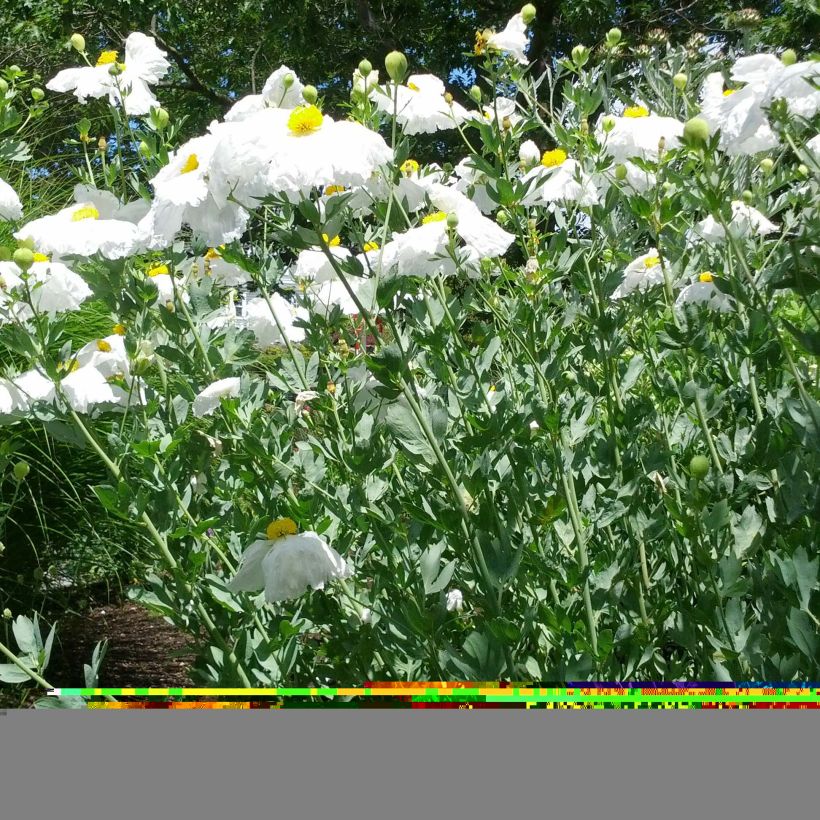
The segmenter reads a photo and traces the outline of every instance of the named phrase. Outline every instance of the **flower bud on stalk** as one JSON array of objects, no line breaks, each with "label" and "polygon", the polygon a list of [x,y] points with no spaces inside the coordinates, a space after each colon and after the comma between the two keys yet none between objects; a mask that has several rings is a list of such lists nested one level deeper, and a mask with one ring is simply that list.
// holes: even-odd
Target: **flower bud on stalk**
[{"label": "flower bud on stalk", "polygon": [[532,4],[528,3],[521,8],[521,14],[524,24],[528,25],[535,19],[536,15],[536,7]]},{"label": "flower bud on stalk", "polygon": [[393,51],[386,56],[385,61],[385,67],[388,74],[395,83],[401,83],[407,71],[407,60],[404,54],[398,51]]},{"label": "flower bud on stalk", "polygon": [[709,463],[706,457],[702,455],[695,455],[690,462],[690,473],[695,480],[700,481],[707,476],[709,469]]},{"label": "flower bud on stalk", "polygon": [[604,133],[610,133],[615,127],[617,123],[616,118],[611,115],[607,115],[603,117],[601,125]]},{"label": "flower bud on stalk", "polygon": [[476,103],[480,103],[482,99],[482,94],[481,89],[477,85],[473,85],[469,90],[469,95]]},{"label": "flower bud on stalk", "polygon": [[318,92],[314,85],[308,85],[303,88],[302,92],[302,96],[305,101],[310,105],[315,104],[318,98]]},{"label": "flower bud on stalk", "polygon": [[620,42],[622,38],[622,33],[620,29],[616,27],[612,27],[607,33],[606,38],[606,44],[609,48],[613,48],[617,46]]},{"label": "flower bud on stalk", "polygon": [[167,111],[163,108],[158,108],[155,113],[154,118],[156,126],[159,130],[163,130],[169,124],[170,117]]},{"label": "flower bud on stalk", "polygon": [[743,202],[747,205],[751,205],[754,199],[753,194],[751,190],[746,189],[742,193],[742,198]]},{"label": "flower bud on stalk", "polygon": [[101,136],[98,140],[97,148],[100,153],[106,152],[108,143],[107,139],[105,137]]},{"label": "flower bud on stalk", "polygon": [[624,181],[627,176],[627,167],[623,164],[618,164],[615,168],[614,174],[617,181]]},{"label": "flower bud on stalk", "polygon": [[34,261],[34,255],[32,250],[27,247],[21,247],[14,252],[12,258],[14,262],[21,271],[26,271],[30,268]]},{"label": "flower bud on stalk", "polygon": [[709,127],[707,121],[700,117],[693,117],[684,124],[683,133],[684,140],[691,145],[702,145],[709,139]]},{"label": "flower bud on stalk", "polygon": [[32,98],[36,102],[40,101],[45,97],[43,89],[39,88],[40,87],[36,87],[31,89],[30,93]]},{"label": "flower bud on stalk", "polygon": [[774,166],[774,161],[770,158],[766,157],[761,160],[759,166],[762,173],[767,176],[773,172]]},{"label": "flower bud on stalk", "polygon": [[505,116],[502,120],[502,128],[504,131],[508,131],[511,129],[512,125],[510,118]]},{"label": "flower bud on stalk", "polygon": [[8,608],[4,608],[3,613],[3,618],[6,620],[11,620],[12,618],[12,613],[10,609]]},{"label": "flower bud on stalk", "polygon": [[80,53],[85,53],[85,39],[83,35],[79,33],[73,33],[70,38],[70,44],[73,49]]},{"label": "flower bud on stalk", "polygon": [[797,173],[799,177],[806,179],[809,175],[809,170],[806,165],[801,163],[797,168]]},{"label": "flower bud on stalk", "polygon": [[446,221],[448,228],[454,229],[458,226],[459,220],[457,214],[453,212],[447,214]]},{"label": "flower bud on stalk", "polygon": [[8,90],[8,83],[5,79],[1,78],[0,79],[0,94],[5,94]]},{"label": "flower bud on stalk", "polygon": [[453,96],[450,92],[446,92],[444,95],[444,99],[447,105],[452,105],[454,100]]},{"label": "flower bud on stalk", "polygon": [[358,68],[360,73],[363,77],[367,77],[371,73],[372,69],[372,65],[368,59],[364,59],[360,61]]},{"label": "flower bud on stalk", "polygon": [[13,473],[14,477],[18,482],[22,482],[28,475],[30,471],[30,465],[25,461],[18,461],[13,468]]},{"label": "flower bud on stalk", "polygon": [[688,82],[688,76],[683,73],[678,73],[674,75],[672,80],[674,87],[679,91],[683,91],[686,86]]},{"label": "flower bud on stalk", "polygon": [[139,154],[145,157],[150,156],[151,152],[150,146],[144,141],[140,141],[138,148]]},{"label": "flower bud on stalk", "polygon": [[580,68],[584,66],[588,62],[589,56],[589,49],[584,46],[579,44],[574,47],[571,52],[571,56],[574,63]]},{"label": "flower bud on stalk", "polygon": [[781,61],[786,67],[793,65],[797,62],[797,55],[794,49],[786,49],[781,56]]}]

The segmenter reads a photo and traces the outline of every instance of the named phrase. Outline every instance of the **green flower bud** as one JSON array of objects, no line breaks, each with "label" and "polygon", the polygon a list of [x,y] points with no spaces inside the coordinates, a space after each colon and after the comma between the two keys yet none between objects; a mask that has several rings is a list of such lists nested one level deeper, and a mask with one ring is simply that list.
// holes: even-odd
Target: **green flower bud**
[{"label": "green flower bud", "polygon": [[115,62],[110,65],[108,69],[109,75],[113,76],[117,76],[121,74],[123,70],[121,64]]},{"label": "green flower bud", "polygon": [[798,167],[797,170],[798,175],[803,178],[807,178],[809,175],[809,170],[806,165],[801,163]]},{"label": "green flower bud", "polygon": [[170,117],[167,111],[163,108],[159,108],[156,112],[154,117],[157,128],[161,130],[165,128],[169,124]]},{"label": "green flower bud", "polygon": [[761,160],[759,164],[760,169],[763,174],[768,175],[773,171],[774,167],[774,161],[770,158],[766,157]]},{"label": "green flower bud", "polygon": [[524,24],[528,25],[535,19],[536,15],[536,7],[532,4],[528,3],[521,8],[521,14]]},{"label": "green flower bud", "polygon": [[781,56],[781,61],[785,66],[789,66],[794,65],[797,61],[797,55],[794,49],[786,49]]},{"label": "green flower bud", "polygon": [[481,90],[477,85],[473,85],[469,90],[469,95],[476,103],[480,103],[482,99],[482,94]]},{"label": "green flower bud", "polygon": [[691,476],[698,481],[702,480],[708,474],[709,468],[709,461],[704,455],[696,455],[691,459],[689,467]]},{"label": "green flower bud", "polygon": [[607,115],[603,117],[601,125],[604,133],[608,133],[612,131],[615,127],[617,123],[616,118],[612,115]]},{"label": "green flower bud", "polygon": [[33,252],[35,247],[34,241],[31,237],[27,237],[18,241],[18,246],[21,248],[27,248]]},{"label": "green flower bud", "polygon": [[302,93],[303,99],[310,105],[315,104],[318,98],[318,92],[314,85],[308,85],[303,88]]},{"label": "green flower bud", "polygon": [[407,71],[407,60],[404,54],[398,51],[392,51],[385,57],[385,67],[389,77],[396,83],[401,83]]},{"label": "green flower bud", "polygon": [[751,190],[746,189],[742,193],[742,198],[743,202],[747,205],[751,205],[754,198],[753,194]]},{"label": "green flower bud", "polygon": [[8,72],[14,75],[19,75],[23,73],[21,69],[18,65],[14,64],[8,68]]},{"label": "green flower bud", "polygon": [[4,94],[8,91],[9,85],[8,87],[8,83],[5,79],[1,78],[0,79],[0,94]]},{"label": "green flower bud", "polygon": [[454,100],[453,96],[450,92],[446,92],[444,95],[444,99],[446,104],[448,105],[452,105]]},{"label": "green flower bud", "polygon": [[85,39],[83,35],[79,33],[73,33],[70,38],[70,46],[80,53],[85,53]]},{"label": "green flower bud", "polygon": [[30,93],[32,98],[36,102],[40,101],[45,97],[43,89],[39,88],[40,87],[36,87],[31,89]]},{"label": "green flower bud", "polygon": [[454,229],[458,226],[459,220],[457,214],[453,212],[447,214],[446,221],[448,228]]},{"label": "green flower bud", "polygon": [[372,69],[372,65],[370,61],[364,58],[359,64],[358,68],[360,73],[363,77],[367,77],[371,73]]},{"label": "green flower bud", "polygon": [[12,253],[10,249],[6,246],[0,246],[0,261],[10,261],[12,258]]},{"label": "green flower bud", "polygon": [[283,86],[287,89],[291,87],[295,80],[293,73],[288,72],[282,79]]},{"label": "green flower bud", "polygon": [[621,181],[625,180],[627,176],[627,167],[623,164],[619,164],[615,167],[615,171],[614,173],[616,180]]},{"label": "green flower bud", "polygon": [[602,253],[602,257],[603,261],[608,263],[612,261],[614,257],[614,252],[609,248],[605,248]]},{"label": "green flower bud", "polygon": [[18,482],[24,481],[30,471],[30,465],[25,461],[18,461],[13,468],[13,475]]},{"label": "green flower bud", "polygon": [[21,247],[14,252],[12,258],[14,262],[22,272],[30,268],[34,261],[34,255],[32,249],[25,247]]},{"label": "green flower bud", "polygon": [[504,226],[509,224],[511,220],[509,213],[504,209],[500,209],[497,215],[497,220],[498,224]]},{"label": "green flower bud", "polygon": [[705,143],[709,137],[709,127],[707,122],[701,117],[693,117],[684,124],[683,133],[684,140],[693,145],[699,145]]},{"label": "green flower bud", "polygon": [[6,620],[11,620],[12,618],[12,613],[10,609],[8,608],[4,608],[3,613],[3,618]]},{"label": "green flower bud", "polygon": [[579,44],[574,47],[571,52],[571,56],[573,61],[579,68],[584,66],[588,62],[589,56],[589,49],[584,46]]},{"label": "green flower bud", "polygon": [[622,38],[622,33],[620,29],[616,27],[612,27],[607,33],[606,38],[606,43],[608,47],[613,48],[619,44]]},{"label": "green flower bud", "polygon": [[688,76],[683,73],[678,73],[674,75],[672,80],[674,87],[679,91],[683,91],[686,86],[688,82]]},{"label": "green flower bud", "polygon": [[150,146],[144,141],[140,141],[138,148],[139,153],[143,156],[146,157],[150,156],[151,152]]}]

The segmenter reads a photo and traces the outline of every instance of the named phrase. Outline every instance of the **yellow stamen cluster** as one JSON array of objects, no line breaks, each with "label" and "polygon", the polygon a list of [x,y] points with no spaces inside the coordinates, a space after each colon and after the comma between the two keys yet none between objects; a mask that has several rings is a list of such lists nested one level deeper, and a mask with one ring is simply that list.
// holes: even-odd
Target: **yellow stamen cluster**
[{"label": "yellow stamen cluster", "polygon": [[699,274],[699,281],[703,283],[709,283],[713,282],[713,274],[707,271]]},{"label": "yellow stamen cluster", "polygon": [[60,362],[57,366],[57,371],[63,371],[66,373],[70,373],[76,371],[79,367],[79,362],[75,359]]},{"label": "yellow stamen cluster", "polygon": [[331,247],[336,247],[340,245],[340,237],[337,235],[331,238],[326,234],[323,233],[322,236],[323,240]]},{"label": "yellow stamen cluster", "polygon": [[625,109],[622,116],[629,118],[638,118],[649,117],[649,110],[643,106],[630,106]]},{"label": "yellow stamen cluster", "polygon": [[488,45],[489,40],[493,33],[491,29],[485,29],[482,31],[476,31],[475,40],[474,53],[477,56],[483,55]]},{"label": "yellow stamen cluster", "polygon": [[184,174],[192,172],[199,168],[199,163],[198,158],[196,154],[190,154],[186,161],[180,170],[180,174]]},{"label": "yellow stamen cluster", "polygon": [[336,390],[336,386],[334,382],[328,382],[326,389],[330,394],[335,394]]},{"label": "yellow stamen cluster", "polygon": [[416,84],[412,82],[408,82],[407,84],[407,88],[411,90],[416,92],[420,91],[420,89]]},{"label": "yellow stamen cluster", "polygon": [[555,149],[544,152],[541,161],[542,166],[548,168],[560,166],[567,158],[567,154],[563,149],[557,148]]},{"label": "yellow stamen cluster", "polygon": [[86,206],[77,209],[72,215],[71,221],[76,222],[88,219],[99,219],[99,211],[93,206]]},{"label": "yellow stamen cluster", "polygon": [[161,275],[169,275],[169,267],[165,264],[161,264],[150,268],[147,272],[147,276],[152,278]]},{"label": "yellow stamen cluster", "polygon": [[101,339],[97,340],[96,344],[98,351],[103,352],[111,352],[112,348],[110,343],[105,340]]},{"label": "yellow stamen cluster", "polygon": [[45,254],[37,252],[33,252],[33,262],[46,262],[50,261],[48,256]]},{"label": "yellow stamen cluster", "polygon": [[723,91],[723,95],[724,97],[728,97],[735,93],[737,89],[727,89]]},{"label": "yellow stamen cluster", "polygon": [[204,255],[204,259],[207,261],[211,261],[221,258],[221,255],[217,249],[213,248],[209,248]]},{"label": "yellow stamen cluster", "polygon": [[112,329],[113,333],[120,336],[124,336],[126,333],[126,329],[125,325],[121,323],[116,323]]},{"label": "yellow stamen cluster", "polygon": [[324,190],[324,195],[329,196],[333,195],[333,194],[345,192],[345,187],[341,185],[328,185]]},{"label": "yellow stamen cluster", "polygon": [[660,258],[657,256],[648,256],[644,261],[644,266],[648,269],[660,264]]},{"label": "yellow stamen cluster", "polygon": [[420,166],[416,160],[412,159],[406,159],[402,164],[400,168],[401,172],[406,176],[410,176],[414,173],[418,173]]},{"label": "yellow stamen cluster", "polygon": [[269,524],[266,529],[266,535],[269,540],[273,540],[290,535],[296,535],[298,528],[296,524],[291,518],[282,518],[274,521]]},{"label": "yellow stamen cluster", "polygon": [[303,136],[311,133],[317,130],[321,127],[323,120],[323,115],[315,105],[309,105],[296,107],[289,116],[287,124],[289,130],[294,134],[298,136]]},{"label": "yellow stamen cluster", "polygon": [[116,63],[118,54],[119,53],[115,50],[102,51],[96,62],[96,66],[110,65]]},{"label": "yellow stamen cluster", "polygon": [[425,225],[433,222],[437,222],[446,220],[447,215],[444,211],[439,211],[424,217],[423,218],[421,223]]},{"label": "yellow stamen cluster", "polygon": [[377,242],[371,241],[364,244],[363,248],[364,252],[368,252],[378,250],[380,246]]}]

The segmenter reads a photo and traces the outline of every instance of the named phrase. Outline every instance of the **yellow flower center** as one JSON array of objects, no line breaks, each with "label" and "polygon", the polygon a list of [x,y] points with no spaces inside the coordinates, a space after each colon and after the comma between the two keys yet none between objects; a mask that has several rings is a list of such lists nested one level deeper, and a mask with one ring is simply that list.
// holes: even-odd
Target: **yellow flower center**
[{"label": "yellow flower center", "polygon": [[147,272],[147,276],[152,278],[161,275],[169,275],[169,270],[167,264],[161,264],[150,268]]},{"label": "yellow flower center", "polygon": [[495,385],[491,385],[489,388],[488,392],[491,393],[497,392],[496,391],[496,387]]},{"label": "yellow flower center", "polygon": [[407,88],[411,90],[416,92],[420,91],[420,89],[416,84],[412,82],[408,82],[407,84]]},{"label": "yellow flower center", "polygon": [[72,215],[71,220],[74,222],[90,219],[99,219],[99,211],[93,206],[87,206],[77,209]]},{"label": "yellow flower center", "polygon": [[378,250],[380,246],[377,242],[370,241],[364,244],[363,248],[364,252],[368,252]]},{"label": "yellow flower center", "polygon": [[295,535],[299,529],[296,524],[291,518],[282,518],[274,521],[269,524],[266,529],[266,535],[269,540],[274,540],[289,535]]},{"label": "yellow flower center", "polygon": [[724,97],[728,97],[735,93],[737,89],[727,89],[723,91],[723,95]]},{"label": "yellow flower center", "polygon": [[490,38],[493,32],[488,29],[481,31],[476,31],[475,39],[474,54],[478,56],[482,55],[486,49]]},{"label": "yellow flower center", "polygon": [[215,259],[221,258],[221,255],[216,248],[209,248],[205,254],[203,258],[207,261],[212,261]]},{"label": "yellow flower center", "polygon": [[328,196],[332,195],[336,193],[341,193],[346,190],[344,186],[340,185],[328,185],[324,190],[324,195]]},{"label": "yellow flower center", "polygon": [[444,221],[447,215],[444,211],[439,211],[432,214],[425,216],[422,220],[422,224],[428,224],[434,222]]},{"label": "yellow flower center", "polygon": [[101,339],[97,340],[96,344],[98,351],[103,352],[111,352],[112,348],[110,343],[105,340]]},{"label": "yellow flower center", "polygon": [[102,51],[96,62],[96,66],[110,65],[117,61],[118,52],[115,50]]},{"label": "yellow flower center", "polygon": [[58,370],[65,371],[66,373],[70,373],[76,371],[79,367],[79,362],[75,359],[64,361],[58,364]]},{"label": "yellow flower center", "polygon": [[713,282],[713,274],[707,271],[700,274],[699,277],[699,281],[703,283],[709,283]]},{"label": "yellow flower center", "polygon": [[184,174],[189,173],[199,168],[199,163],[198,158],[196,154],[191,154],[186,161],[180,170],[180,174]]},{"label": "yellow flower center", "polygon": [[409,176],[414,173],[418,173],[420,166],[416,160],[412,159],[407,159],[400,167],[401,172],[407,176]]},{"label": "yellow flower center", "polygon": [[118,323],[113,326],[113,333],[120,336],[124,336],[126,332],[126,328],[124,324]]},{"label": "yellow flower center", "polygon": [[567,158],[566,152],[563,149],[557,148],[546,152],[542,155],[541,164],[547,168],[560,166]]},{"label": "yellow flower center", "polygon": [[292,133],[299,136],[303,136],[311,133],[317,130],[321,127],[323,120],[323,115],[315,105],[295,107],[290,115],[288,119],[287,126]]},{"label": "yellow flower center", "polygon": [[328,235],[323,233],[322,236],[323,240],[331,247],[335,247],[340,245],[340,237],[337,235],[332,238],[329,238]]},{"label": "yellow flower center", "polygon": [[657,256],[648,256],[644,261],[645,268],[649,269],[659,264],[660,264],[660,258]]},{"label": "yellow flower center", "polygon": [[326,388],[328,393],[334,394],[336,390],[336,387],[334,382],[328,382],[327,386]]},{"label": "yellow flower center", "polygon": [[35,252],[33,255],[33,262],[46,262],[50,261],[48,256],[46,254]]},{"label": "yellow flower center", "polygon": [[642,106],[630,106],[625,109],[622,116],[629,118],[639,118],[648,117],[649,113],[648,109]]}]

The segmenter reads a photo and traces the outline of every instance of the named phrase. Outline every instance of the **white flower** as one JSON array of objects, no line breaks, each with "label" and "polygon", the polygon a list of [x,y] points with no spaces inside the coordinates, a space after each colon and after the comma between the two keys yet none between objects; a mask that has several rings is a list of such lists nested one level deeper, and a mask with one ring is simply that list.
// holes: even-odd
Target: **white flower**
[{"label": "white flower", "polygon": [[78,413],[87,413],[90,408],[98,404],[122,404],[128,399],[128,395],[120,386],[111,385],[97,368],[92,366],[77,367],[61,380],[61,387],[70,406]]},{"label": "white flower", "polygon": [[125,64],[119,64],[122,71],[113,77],[108,70],[117,63],[117,51],[107,51],[102,53],[95,66],[67,69],[60,72],[45,85],[49,90],[61,92],[73,91],[80,102],[85,103],[88,98],[98,98],[108,95],[111,106],[119,106],[123,98],[127,115],[138,116],[149,113],[150,109],[159,105],[149,86],[157,83],[169,71],[170,65],[165,58],[165,53],[158,48],[154,39],[136,31],[125,40]]},{"label": "white flower", "polygon": [[353,91],[363,96],[367,95],[379,85],[379,71],[374,69],[365,77],[361,73],[357,67],[353,72],[352,89]]},{"label": "white flower", "polygon": [[237,573],[227,586],[233,592],[247,591],[254,592],[264,589],[266,601],[270,603],[301,597],[309,588],[317,590],[323,589],[325,584],[333,580],[349,577],[353,570],[342,557],[317,534],[311,531],[295,534],[295,527],[278,537],[262,539],[253,542],[244,553],[241,565]]},{"label": "white flower", "polygon": [[372,610],[367,607],[363,607],[360,616],[360,620],[362,624],[370,624],[372,621]]},{"label": "white flower", "polygon": [[[582,206],[598,205],[599,197],[597,189],[593,181],[582,169],[578,162],[570,158],[565,158],[555,164],[547,166],[539,163],[521,179],[524,183],[531,183],[529,191],[520,201],[525,205],[546,205],[550,203],[576,203]],[[546,152],[546,157],[559,152]],[[559,153],[566,157],[563,151]]]},{"label": "white flower", "polygon": [[22,204],[19,197],[12,187],[2,179],[0,179],[0,220],[17,220],[22,218]]},{"label": "white flower", "polygon": [[475,114],[474,117],[480,121],[495,122],[497,119],[501,124],[507,118],[513,127],[524,118],[517,112],[517,108],[515,100],[507,97],[496,97],[493,103],[482,106],[482,114]]},{"label": "white flower", "polygon": [[[475,204],[483,214],[488,215],[498,208],[498,204],[489,194],[490,181],[487,176],[472,165],[469,158],[464,158],[453,168],[457,178],[452,187],[468,196]],[[510,172],[514,172],[514,168],[509,168]]]},{"label": "white flower", "polygon": [[799,62],[787,67],[778,59],[779,69],[771,74],[763,101],[764,105],[770,104],[772,100],[782,99],[787,102],[790,113],[808,119],[814,116],[820,109],[820,91],[810,83],[820,84],[820,63],[813,61]]},{"label": "white flower", "polygon": [[0,415],[7,415],[27,412],[33,404],[41,402],[51,403],[54,399],[55,391],[54,383],[36,369],[32,369],[11,380],[0,379]]},{"label": "white flower", "polygon": [[704,304],[711,309],[721,312],[727,312],[733,310],[733,299],[719,290],[715,285],[711,273],[701,273],[697,280],[683,288],[676,300],[675,305],[679,309],[685,304]]},{"label": "white flower", "polygon": [[312,400],[318,398],[320,394],[316,391],[312,390],[304,390],[297,393],[294,400],[294,408],[297,415],[302,413],[307,403]]},{"label": "white flower", "polygon": [[164,305],[169,303],[173,304],[175,299],[175,289],[181,298],[186,304],[190,302],[190,298],[187,292],[184,288],[184,277],[176,275],[172,278],[166,265],[160,265],[148,271],[147,276],[147,281],[153,285],[158,290],[158,303]]},{"label": "white flower", "polygon": [[[63,264],[47,261],[35,261],[29,269],[27,281],[32,305],[21,300],[25,292],[20,269],[12,262],[0,262],[0,277],[3,283],[0,287],[0,310],[13,301],[9,317],[19,321],[26,321],[34,316],[34,311],[47,314],[51,318],[62,312],[77,310],[81,304],[94,294],[83,279]],[[17,297],[14,301],[10,296],[11,292]],[[0,314],[0,324],[4,320]]]},{"label": "white flower", "polygon": [[701,239],[711,244],[717,244],[725,240],[725,231],[722,225],[713,216],[709,215],[704,219],[695,224],[686,234],[688,243],[692,245],[696,240]]},{"label": "white flower", "polygon": [[447,592],[446,599],[446,611],[461,611],[463,607],[463,595],[461,591],[457,589],[452,589]]},{"label": "white flower", "polygon": [[[283,64],[268,77],[262,91],[262,97],[268,107],[286,109],[292,109],[305,103],[302,94],[304,86],[293,71]],[[288,85],[285,78],[290,75],[292,82]]]},{"label": "white flower", "polygon": [[519,146],[519,159],[523,166],[528,167],[539,163],[541,159],[541,151],[533,140],[527,140]]},{"label": "white flower", "polygon": [[252,281],[251,275],[236,264],[225,261],[218,250],[210,247],[203,257],[198,258],[195,263],[199,275],[209,276],[221,286],[232,287],[246,284]]},{"label": "white flower", "polygon": [[269,296],[270,307],[264,297],[255,297],[246,303],[243,315],[245,324],[256,336],[257,343],[262,349],[285,343],[283,336],[294,342],[301,342],[305,336],[305,329],[294,324],[297,319],[307,321],[308,313],[304,309],[293,306],[279,294],[274,293]]},{"label": "white flower", "polygon": [[117,334],[112,334],[104,338],[89,342],[78,351],[75,358],[80,367],[91,366],[98,370],[105,378],[122,377],[127,379],[130,375],[129,360],[123,337]]},{"label": "white flower", "polygon": [[660,258],[657,249],[651,247],[646,253],[636,258],[625,268],[623,281],[612,294],[611,299],[616,300],[623,298],[637,290],[642,292],[653,286],[664,284],[664,276]]},{"label": "white flower", "polygon": [[148,210],[149,204],[141,199],[124,205],[110,192],[83,185],[77,185],[74,190],[75,204],[63,209],[57,213],[36,219],[26,224],[14,234],[16,239],[31,239],[40,252],[60,257],[73,255],[87,257],[99,253],[107,259],[118,259],[128,256],[136,249],[139,234],[136,223]]},{"label": "white flower", "polygon": [[194,415],[200,418],[213,414],[220,405],[222,397],[238,397],[240,392],[240,379],[236,377],[229,377],[217,381],[211,384],[203,390],[195,397],[192,408]]},{"label": "white flower", "polygon": [[500,32],[493,33],[488,39],[486,44],[488,49],[508,53],[512,56],[521,64],[528,64],[528,59],[525,53],[528,42],[526,27],[521,12],[511,17],[504,29]]},{"label": "white flower", "polygon": [[[360,314],[360,309],[342,281],[336,277],[311,286],[304,292],[311,304],[311,310],[315,313],[329,317],[335,307],[339,307],[344,315],[352,316]],[[376,280],[372,278],[347,277],[348,285],[369,315],[373,315],[378,312],[378,306],[376,300]]]},{"label": "white flower", "polygon": [[600,195],[604,195],[611,185],[617,182],[620,187],[641,195],[657,185],[656,175],[641,168],[636,164],[630,161],[622,163],[627,172],[624,180],[616,180],[614,173],[614,166],[595,176],[595,181]]},{"label": "white flower", "polygon": [[[321,283],[332,279],[336,277],[334,266],[322,250],[307,249],[300,252],[295,263],[290,269],[288,278],[296,282],[302,282],[309,281],[315,283]],[[342,262],[351,256],[351,252],[346,248],[339,246],[329,246],[329,252],[337,261]]]},{"label": "white flower", "polygon": [[679,139],[683,131],[683,124],[674,118],[661,117],[651,113],[643,106],[633,106],[626,108],[623,116],[613,118],[616,124],[607,134],[602,127],[603,115],[599,121],[596,131],[596,137],[603,150],[618,163],[635,157],[656,161],[659,156],[659,143],[661,138],[665,138],[665,149],[669,150],[678,147],[680,143]]},{"label": "white flower", "polygon": [[819,134],[807,141],[806,148],[810,151],[814,158],[817,163],[820,163],[820,134]]},{"label": "white flower", "polygon": [[729,231],[738,238],[746,237],[751,235],[764,236],[778,231],[778,227],[767,219],[760,211],[740,201],[731,202],[732,218],[728,226]]},{"label": "white flower", "polygon": [[445,99],[445,84],[433,74],[417,74],[409,76],[406,85],[387,84],[383,87],[373,89],[370,95],[379,110],[392,116],[395,104],[397,122],[405,134],[433,133],[439,130],[451,129],[467,121],[471,115],[463,106],[456,102],[448,103]]}]

